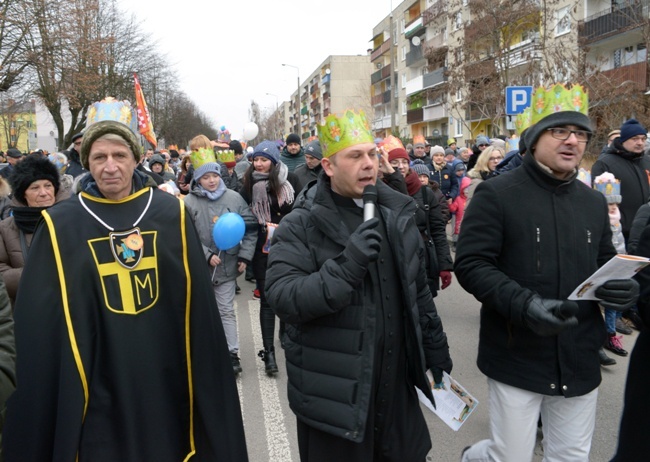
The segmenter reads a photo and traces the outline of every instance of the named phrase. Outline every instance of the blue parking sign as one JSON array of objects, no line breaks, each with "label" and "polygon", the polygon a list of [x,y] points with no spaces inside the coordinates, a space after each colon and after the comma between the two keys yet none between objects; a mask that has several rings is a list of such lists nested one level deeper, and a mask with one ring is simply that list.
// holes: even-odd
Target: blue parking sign
[{"label": "blue parking sign", "polygon": [[508,86],[506,89],[506,115],[516,115],[522,113],[531,103],[533,86]]}]

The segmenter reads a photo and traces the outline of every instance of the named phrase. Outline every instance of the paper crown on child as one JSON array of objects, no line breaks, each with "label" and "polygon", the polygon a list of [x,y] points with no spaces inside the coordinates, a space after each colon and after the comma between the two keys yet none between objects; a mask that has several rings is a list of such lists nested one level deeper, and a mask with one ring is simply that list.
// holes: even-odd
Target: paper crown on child
[{"label": "paper crown on child", "polygon": [[395,149],[399,148],[404,150],[404,146],[400,139],[392,135],[387,136],[379,145],[384,148],[385,152],[389,153]]},{"label": "paper crown on child", "polygon": [[590,171],[585,169],[586,168],[580,168],[578,171],[577,179],[586,185],[591,188],[592,183],[591,179],[591,175]]},{"label": "paper crown on child", "polygon": [[217,140],[215,141],[222,143],[230,143],[231,139],[231,133],[227,130],[225,126],[221,126],[219,130],[217,132]]},{"label": "paper crown on child", "polygon": [[137,133],[137,120],[134,116],[134,110],[129,101],[126,100],[120,101],[112,97],[107,97],[102,100],[94,103],[90,107],[87,114],[86,123],[87,127],[95,123],[106,120],[120,122],[130,128],[133,133]]},{"label": "paper crown on child", "polygon": [[621,204],[622,198],[620,191],[620,181],[615,178],[613,174],[609,172],[605,172],[594,179],[594,183],[593,188],[605,195],[608,204]]},{"label": "paper crown on child", "polygon": [[533,125],[549,115],[554,113],[566,111],[572,111],[579,112],[585,115],[588,115],[588,96],[584,88],[580,84],[575,84],[568,88],[563,84],[554,84],[548,89],[542,86],[536,89],[532,96],[531,102],[531,106],[525,109],[524,112],[518,115],[515,121],[515,125],[517,133],[521,134],[525,129]]},{"label": "paper crown on child", "polygon": [[225,167],[231,168],[235,166],[236,162],[235,156],[235,152],[232,150],[223,150],[225,151],[221,151],[217,152],[217,160],[223,163],[227,166]]},{"label": "paper crown on child", "polygon": [[327,116],[324,124],[318,126],[318,135],[321,142],[323,157],[327,158],[348,147],[365,143],[374,143],[374,138],[372,134],[364,111],[356,112],[348,108],[341,117],[337,117],[334,113]]},{"label": "paper crown on child", "polygon": [[205,148],[201,148],[197,151],[193,151],[190,155],[190,159],[191,163],[195,170],[206,164],[211,163],[215,163],[217,162],[215,154],[213,149]]}]

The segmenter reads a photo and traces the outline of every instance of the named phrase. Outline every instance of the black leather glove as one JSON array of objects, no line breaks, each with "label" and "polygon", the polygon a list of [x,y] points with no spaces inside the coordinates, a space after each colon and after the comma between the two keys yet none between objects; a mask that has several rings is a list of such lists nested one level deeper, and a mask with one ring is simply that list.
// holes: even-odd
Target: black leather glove
[{"label": "black leather glove", "polygon": [[601,303],[604,307],[618,311],[624,311],[632,307],[637,301],[639,294],[639,285],[637,281],[633,279],[614,279],[607,281],[597,288],[595,292],[596,297],[600,299]]},{"label": "black leather glove", "polygon": [[568,328],[579,325],[576,316],[579,310],[579,305],[575,302],[566,300],[544,299],[538,296],[532,296],[524,310],[523,317],[524,324],[534,332],[541,336],[549,336],[556,335]]},{"label": "black leather glove", "polygon": [[381,247],[382,236],[376,229],[379,223],[379,219],[376,216],[360,225],[350,237],[345,249],[342,254],[346,261],[341,266],[345,268],[350,275],[358,280],[363,279],[370,263],[375,261],[379,258],[379,254]]}]

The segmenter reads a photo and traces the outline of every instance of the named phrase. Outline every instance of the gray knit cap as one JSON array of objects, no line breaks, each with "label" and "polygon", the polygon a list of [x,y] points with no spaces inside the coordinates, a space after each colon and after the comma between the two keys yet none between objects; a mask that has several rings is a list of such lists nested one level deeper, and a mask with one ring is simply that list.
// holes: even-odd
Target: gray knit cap
[{"label": "gray knit cap", "polygon": [[83,135],[80,153],[80,159],[83,166],[86,170],[89,170],[88,158],[92,144],[99,138],[107,134],[114,134],[119,136],[125,140],[129,146],[135,158],[136,162],[139,162],[141,157],[141,148],[136,136],[128,126],[122,123],[110,120],[105,120],[93,124],[87,128]]}]

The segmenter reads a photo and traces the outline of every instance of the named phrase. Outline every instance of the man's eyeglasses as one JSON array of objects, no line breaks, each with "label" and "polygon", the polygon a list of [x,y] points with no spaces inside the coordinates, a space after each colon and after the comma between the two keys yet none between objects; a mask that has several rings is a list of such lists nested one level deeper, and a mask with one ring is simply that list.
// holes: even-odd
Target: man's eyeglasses
[{"label": "man's eyeglasses", "polygon": [[575,135],[578,142],[582,143],[586,143],[590,140],[591,136],[591,132],[584,130],[572,130],[565,128],[548,128],[547,130],[550,132],[552,137],[559,140],[565,141],[573,134]]}]

